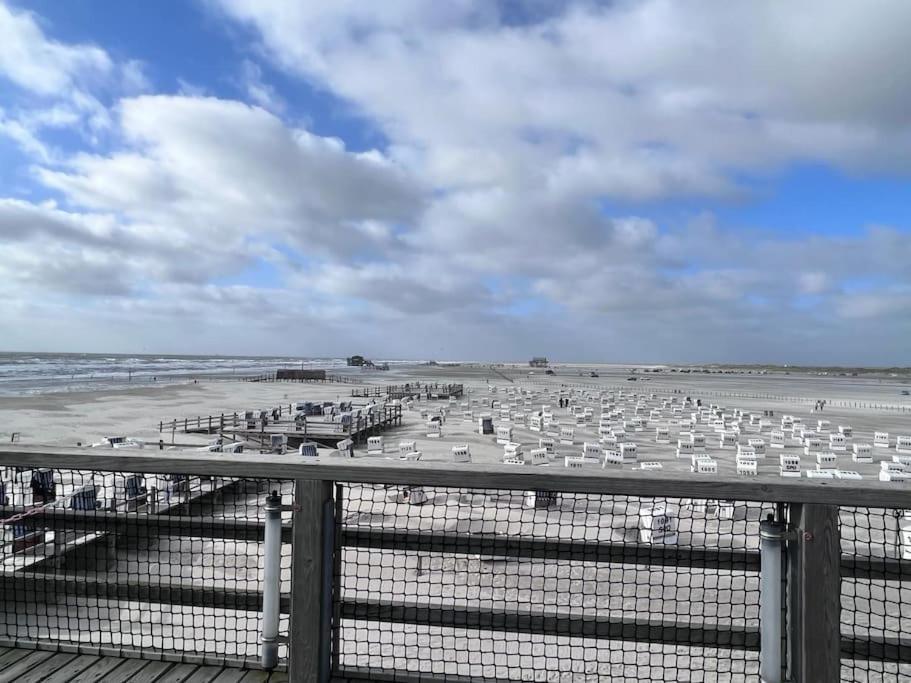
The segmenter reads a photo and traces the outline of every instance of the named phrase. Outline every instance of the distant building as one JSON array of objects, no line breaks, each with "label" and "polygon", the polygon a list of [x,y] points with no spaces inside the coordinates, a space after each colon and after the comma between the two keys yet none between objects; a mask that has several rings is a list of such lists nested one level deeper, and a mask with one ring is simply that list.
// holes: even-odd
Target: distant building
[{"label": "distant building", "polygon": [[548,359],[545,357],[534,357],[529,363],[529,367],[540,368],[546,368],[548,365]]},{"label": "distant building", "polygon": [[276,380],[292,380],[296,381],[313,380],[326,380],[326,373],[325,369],[317,370],[291,369],[277,369],[276,376]]},{"label": "distant building", "polygon": [[356,367],[361,367],[367,364],[367,360],[363,356],[357,355],[346,358],[347,366]]}]

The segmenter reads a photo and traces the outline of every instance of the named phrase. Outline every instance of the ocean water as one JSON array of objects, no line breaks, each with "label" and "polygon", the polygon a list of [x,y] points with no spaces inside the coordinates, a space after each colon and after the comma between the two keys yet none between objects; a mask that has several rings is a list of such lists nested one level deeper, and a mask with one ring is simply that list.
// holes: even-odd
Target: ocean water
[{"label": "ocean water", "polygon": [[156,384],[167,384],[183,382],[194,379],[232,378],[273,372],[279,368],[315,368],[345,372],[345,358],[243,357],[156,355],[13,353],[0,351],[0,396],[25,395],[53,392],[99,390]]}]

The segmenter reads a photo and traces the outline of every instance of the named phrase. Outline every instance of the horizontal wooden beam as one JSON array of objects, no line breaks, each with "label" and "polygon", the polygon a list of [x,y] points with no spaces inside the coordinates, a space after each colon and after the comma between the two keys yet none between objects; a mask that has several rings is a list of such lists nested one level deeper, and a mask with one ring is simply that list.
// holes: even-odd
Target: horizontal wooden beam
[{"label": "horizontal wooden beam", "polygon": [[[172,662],[202,666],[225,666],[243,669],[262,669],[260,656],[240,656],[199,653],[177,650],[111,645],[96,645],[86,642],[61,640],[56,638],[52,640],[40,640],[25,638],[0,637],[0,648],[8,648],[78,654],[85,655]],[[280,663],[276,670],[283,671],[287,668],[284,663]]]},{"label": "horizontal wooden beam", "polygon": [[841,658],[889,662],[906,664],[911,663],[911,639],[891,637],[886,638],[877,636],[868,638],[841,638]]},{"label": "horizontal wooden beam", "polygon": [[[137,601],[142,602],[256,612],[262,610],[262,592],[253,590],[197,585],[180,584],[175,581],[152,580],[148,577],[119,576],[114,572],[107,572],[94,575],[50,573],[26,573],[0,574],[0,610],[13,609],[26,604],[39,604],[65,598],[94,598]],[[290,608],[290,597],[282,594],[280,602],[282,613],[288,613]]]},{"label": "horizontal wooden beam", "polygon": [[[143,511],[131,512],[111,512],[96,510],[73,510],[53,507],[33,508],[0,506],[0,518],[27,513],[26,519],[39,528],[50,530],[66,530],[87,533],[111,533],[137,538],[150,538],[158,535],[206,538],[259,542],[264,539],[264,521],[255,519],[226,517],[222,518],[199,516],[149,514]],[[291,524],[284,524],[282,530],[282,541],[291,543]]]},{"label": "horizontal wooden beam", "polygon": [[557,614],[535,610],[494,610],[445,605],[428,605],[388,600],[370,600],[348,601],[342,598],[340,613],[342,619],[408,624],[418,624],[441,628],[471,629],[550,636],[590,638],[657,643],[680,646],[721,648],[751,650],[759,650],[759,627],[746,627],[740,621],[727,625],[706,624],[701,626],[689,625],[685,616],[679,621],[671,619],[629,619],[606,616],[565,613]]},{"label": "horizontal wooden beam", "polygon": [[693,547],[682,545],[659,545],[569,540],[473,533],[410,531],[347,527],[341,530],[341,544],[346,547],[385,549],[409,552],[451,553],[522,559],[537,559],[658,566],[669,566],[758,572],[760,567],[759,551],[716,548]]},{"label": "horizontal wooden beam", "polygon": [[379,458],[344,458],[337,456],[301,457],[297,455],[221,454],[216,453],[140,450],[130,453],[97,449],[26,447],[15,444],[0,447],[0,466],[24,466],[109,471],[156,473],[166,472],[199,475],[276,479],[309,479],[341,482],[419,485],[487,489],[534,490],[651,497],[684,497],[749,501],[794,502],[891,508],[911,508],[911,485],[894,482],[773,478],[752,478],[693,474],[590,469],[581,471],[557,467],[541,468],[426,460],[418,462]]},{"label": "horizontal wooden beam", "polygon": [[[672,566],[757,572],[760,566],[759,551],[743,549],[696,547],[684,545],[659,545],[488,534],[389,529],[343,526],[340,533],[341,546],[416,552],[466,554],[523,559],[540,559],[655,566]],[[254,519],[160,515],[132,512],[85,511],[53,508],[0,507],[0,518],[28,512],[37,528],[92,533],[111,533],[137,538],[173,536],[225,539],[260,543],[264,537],[264,521]],[[841,560],[841,576],[849,578],[881,580],[911,581],[911,560],[843,554]],[[282,542],[291,543],[291,527],[286,522],[282,529]]]},{"label": "horizontal wooden beam", "polygon": [[[404,671],[400,669],[383,669],[364,666],[349,666],[341,665],[331,678],[331,683],[359,683],[363,681],[397,683],[477,683],[478,677],[464,676],[452,674],[434,674]],[[520,683],[520,679],[513,679],[497,677],[493,678],[486,676],[483,679],[484,683]]]},{"label": "horizontal wooden beam", "polygon": [[[350,527],[343,527],[340,538],[343,546],[416,552],[470,554],[491,557],[507,557],[519,559],[540,559],[655,566],[663,566],[758,572],[760,568],[759,550],[699,547],[683,545],[654,545],[643,543],[626,543],[488,534]],[[841,576],[849,578],[902,581],[911,581],[911,560],[843,554],[841,560]]]}]

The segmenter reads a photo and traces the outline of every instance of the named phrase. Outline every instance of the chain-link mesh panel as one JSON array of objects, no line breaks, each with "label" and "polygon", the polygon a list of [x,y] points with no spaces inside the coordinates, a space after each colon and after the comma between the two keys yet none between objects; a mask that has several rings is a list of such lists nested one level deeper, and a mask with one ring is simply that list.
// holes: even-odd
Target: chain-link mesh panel
[{"label": "chain-link mesh panel", "polygon": [[911,529],[911,521],[906,510],[890,510],[875,508],[840,508],[840,527],[843,555],[842,565],[841,630],[848,652],[842,662],[842,680],[868,682],[911,680],[911,639],[907,635],[911,629],[911,545],[902,542],[903,531]]},{"label": "chain-link mesh panel", "polygon": [[[0,513],[2,537],[0,548],[0,643],[53,642],[63,645],[137,651],[143,656],[165,653],[194,661],[229,664],[254,663],[259,657],[263,584],[265,501],[269,491],[278,491],[290,511],[293,483],[248,479],[19,468],[3,468]],[[284,545],[281,558],[282,592],[290,592],[290,545]],[[281,632],[287,632],[287,616],[282,616]]]},{"label": "chain-link mesh panel", "polygon": [[339,549],[340,603],[337,607],[336,659],[341,672],[376,679],[390,673],[459,676],[467,680],[586,681],[605,680],[701,681],[754,679],[758,671],[758,521],[770,508],[757,503],[481,490],[352,485],[341,487]]}]

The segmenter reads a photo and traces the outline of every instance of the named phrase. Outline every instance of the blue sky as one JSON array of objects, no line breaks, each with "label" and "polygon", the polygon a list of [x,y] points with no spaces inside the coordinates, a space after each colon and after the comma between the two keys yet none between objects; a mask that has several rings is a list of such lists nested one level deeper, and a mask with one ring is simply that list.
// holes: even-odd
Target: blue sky
[{"label": "blue sky", "polygon": [[[400,0],[374,5],[278,0],[214,0],[119,3],[0,0],[0,308],[0,349],[334,355],[357,352],[380,356],[507,359],[542,353],[563,360],[909,364],[911,321],[911,210],[907,201],[911,151],[911,68],[905,64],[902,31],[911,16],[908,3],[883,0],[875,13],[858,3],[772,3],[767,10],[696,1],[688,11],[664,0],[422,3]],[[61,325],[71,350],[59,347]],[[811,25],[814,41],[797,39]]]}]

